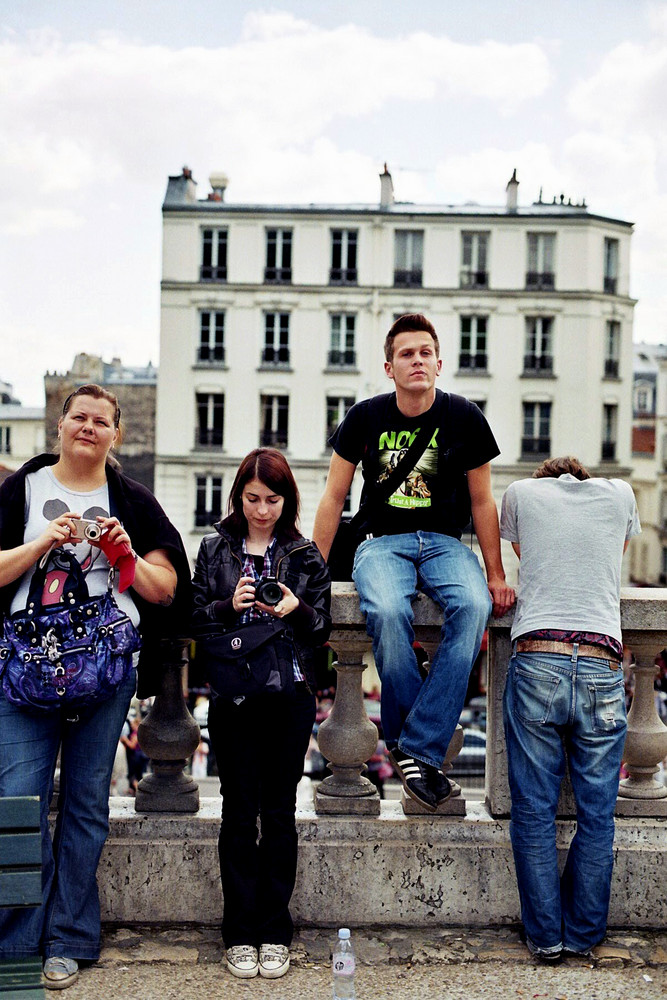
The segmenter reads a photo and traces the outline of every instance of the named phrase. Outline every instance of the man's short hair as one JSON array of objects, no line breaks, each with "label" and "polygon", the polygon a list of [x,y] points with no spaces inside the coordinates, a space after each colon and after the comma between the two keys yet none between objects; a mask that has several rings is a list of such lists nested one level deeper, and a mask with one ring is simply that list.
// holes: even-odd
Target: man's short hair
[{"label": "man's short hair", "polygon": [[385,360],[392,363],[394,350],[394,340],[397,335],[403,332],[407,332],[424,331],[429,333],[433,339],[435,348],[436,357],[439,357],[439,343],[435,328],[431,322],[422,314],[406,314],[399,317],[394,323],[390,329],[386,337],[384,346]]},{"label": "man's short hair", "polygon": [[572,456],[564,456],[545,460],[534,472],[531,478],[557,478],[562,475],[569,474],[582,481],[592,478],[584,466],[580,463],[578,459]]}]

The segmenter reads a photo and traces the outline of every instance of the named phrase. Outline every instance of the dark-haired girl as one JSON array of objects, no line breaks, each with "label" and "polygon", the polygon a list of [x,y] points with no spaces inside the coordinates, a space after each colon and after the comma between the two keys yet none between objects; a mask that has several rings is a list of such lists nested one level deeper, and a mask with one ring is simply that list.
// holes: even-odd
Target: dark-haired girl
[{"label": "dark-haired girl", "polygon": [[[223,803],[219,849],[224,905],[222,931],[230,973],[240,978],[277,978],[287,973],[293,926],[289,910],[297,865],[296,792],[315,716],[314,648],[325,642],[331,629],[329,572],[316,546],[298,531],[299,493],[291,471],[281,451],[262,447],[248,454],[238,469],[229,497],[228,516],[215,526],[217,532],[202,539],[193,580],[196,624],[215,621],[231,626],[264,616],[286,618],[294,636],[293,691],[240,698],[213,697],[209,717],[209,733],[218,763]],[[255,600],[256,583],[265,576],[277,577],[283,595],[274,607]],[[258,841],[257,817],[261,818],[261,837]]]}]

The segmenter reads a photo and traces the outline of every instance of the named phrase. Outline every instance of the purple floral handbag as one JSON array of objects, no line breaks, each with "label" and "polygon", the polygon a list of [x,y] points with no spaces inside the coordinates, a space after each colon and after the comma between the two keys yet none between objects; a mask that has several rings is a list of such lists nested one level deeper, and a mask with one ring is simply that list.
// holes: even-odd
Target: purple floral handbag
[{"label": "purple floral handbag", "polygon": [[132,655],[140,646],[140,637],[129,617],[118,607],[112,593],[113,569],[109,575],[108,590],[103,594],[91,598],[78,559],[59,548],[55,553],[60,573],[52,573],[56,586],[62,590],[62,599],[52,604],[43,604],[44,595],[48,592],[47,575],[49,559],[42,560],[33,575],[26,609],[5,618],[0,647],[0,686],[6,699],[14,705],[44,711],[61,708],[78,709],[96,704],[110,698],[132,668]]}]

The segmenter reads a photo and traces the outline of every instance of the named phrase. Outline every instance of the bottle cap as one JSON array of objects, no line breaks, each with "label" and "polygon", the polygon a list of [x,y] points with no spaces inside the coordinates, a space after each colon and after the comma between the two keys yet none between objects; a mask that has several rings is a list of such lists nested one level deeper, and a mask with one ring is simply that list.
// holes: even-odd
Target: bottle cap
[{"label": "bottle cap", "polygon": [[339,939],[345,940],[350,938],[350,930],[347,928],[340,928],[338,934]]}]

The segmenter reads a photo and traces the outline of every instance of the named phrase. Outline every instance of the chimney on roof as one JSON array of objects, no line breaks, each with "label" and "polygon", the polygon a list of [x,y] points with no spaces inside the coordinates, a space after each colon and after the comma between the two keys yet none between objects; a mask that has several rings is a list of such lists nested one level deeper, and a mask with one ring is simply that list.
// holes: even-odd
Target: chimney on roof
[{"label": "chimney on roof", "polygon": [[394,191],[392,178],[385,162],[383,173],[379,175],[381,183],[380,208],[386,208],[394,204]]},{"label": "chimney on roof", "polygon": [[516,174],[516,167],[506,187],[507,198],[506,201],[506,207],[509,212],[516,212],[518,205],[518,189],[519,183]]},{"label": "chimney on roof", "polygon": [[170,175],[168,179],[168,184],[164,202],[164,207],[168,207],[196,202],[196,189],[197,185],[192,176],[192,171],[187,166],[183,166],[181,174],[177,175]]},{"label": "chimney on roof", "polygon": [[227,175],[223,173],[212,173],[209,178],[212,191],[208,196],[208,200],[221,202],[224,201],[224,194],[229,182]]}]

